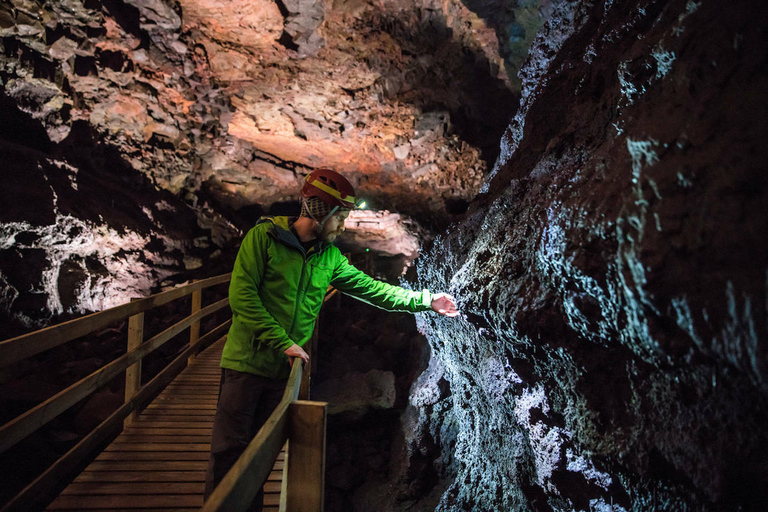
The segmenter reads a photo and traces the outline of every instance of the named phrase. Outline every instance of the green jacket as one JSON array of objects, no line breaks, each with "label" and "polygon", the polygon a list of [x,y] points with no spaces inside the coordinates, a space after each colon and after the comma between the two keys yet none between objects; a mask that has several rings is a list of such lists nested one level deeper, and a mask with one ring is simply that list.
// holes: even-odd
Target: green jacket
[{"label": "green jacket", "polygon": [[242,243],[233,269],[229,291],[230,306],[233,313],[233,320],[222,355],[221,367],[272,378],[286,379],[291,371],[285,351],[294,343],[302,346],[310,339],[329,284],[341,291],[373,305],[392,311],[417,312],[431,310],[431,294],[426,290],[418,293],[375,280],[352,266],[335,245],[318,242],[306,252],[290,229],[288,217],[264,217],[248,233]]}]

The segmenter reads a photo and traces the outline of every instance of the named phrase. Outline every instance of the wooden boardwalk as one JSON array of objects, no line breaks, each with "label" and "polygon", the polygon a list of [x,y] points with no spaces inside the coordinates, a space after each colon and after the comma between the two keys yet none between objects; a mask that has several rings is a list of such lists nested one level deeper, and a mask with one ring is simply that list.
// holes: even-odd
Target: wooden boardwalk
[{"label": "wooden boardwalk", "polygon": [[[220,377],[219,363],[224,342],[224,337],[198,356],[141,414],[138,420],[129,425],[45,510],[111,511],[128,510],[166,510],[170,511],[197,510],[203,505],[204,480],[209,455],[211,430],[215,413]],[[265,486],[265,512],[278,512],[280,500],[285,456],[284,451],[278,458]]]}]

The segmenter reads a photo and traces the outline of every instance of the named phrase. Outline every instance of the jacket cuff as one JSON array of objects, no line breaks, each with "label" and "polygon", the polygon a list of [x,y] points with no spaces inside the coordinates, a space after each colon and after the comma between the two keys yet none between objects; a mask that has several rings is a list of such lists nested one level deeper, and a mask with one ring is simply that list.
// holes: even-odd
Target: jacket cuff
[{"label": "jacket cuff", "polygon": [[274,348],[280,351],[281,352],[283,352],[295,344],[295,342],[289,338],[286,338],[286,340],[277,344]]},{"label": "jacket cuff", "polygon": [[421,293],[421,304],[425,311],[431,310],[432,295],[430,291],[426,289],[423,289]]}]

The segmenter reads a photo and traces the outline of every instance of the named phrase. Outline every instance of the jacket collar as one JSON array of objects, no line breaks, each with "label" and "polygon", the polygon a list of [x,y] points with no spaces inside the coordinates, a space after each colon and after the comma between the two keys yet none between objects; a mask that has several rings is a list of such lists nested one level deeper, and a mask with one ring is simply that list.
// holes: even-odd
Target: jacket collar
[{"label": "jacket collar", "polygon": [[[256,225],[267,222],[271,223],[268,232],[273,238],[287,246],[298,250],[303,253],[306,253],[299,240],[290,228],[291,225],[298,217],[276,216],[267,216],[260,218]],[[333,243],[321,240],[314,244],[306,254],[317,253],[322,253]]]}]

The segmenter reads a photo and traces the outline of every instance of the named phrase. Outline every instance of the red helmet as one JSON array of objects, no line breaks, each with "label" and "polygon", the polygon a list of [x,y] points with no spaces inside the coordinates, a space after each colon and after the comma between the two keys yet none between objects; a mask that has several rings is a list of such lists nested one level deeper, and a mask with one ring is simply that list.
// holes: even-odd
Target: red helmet
[{"label": "red helmet", "polygon": [[355,209],[356,205],[354,188],[349,181],[337,172],[327,169],[318,169],[306,176],[305,182],[301,190],[301,195],[306,198],[318,197],[331,206],[336,207],[350,209]]}]

